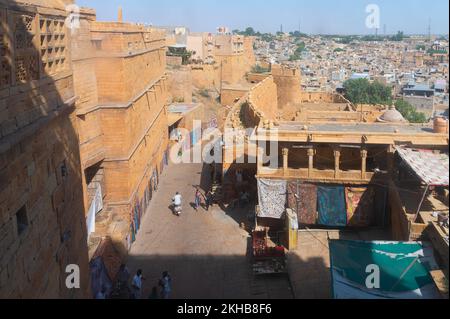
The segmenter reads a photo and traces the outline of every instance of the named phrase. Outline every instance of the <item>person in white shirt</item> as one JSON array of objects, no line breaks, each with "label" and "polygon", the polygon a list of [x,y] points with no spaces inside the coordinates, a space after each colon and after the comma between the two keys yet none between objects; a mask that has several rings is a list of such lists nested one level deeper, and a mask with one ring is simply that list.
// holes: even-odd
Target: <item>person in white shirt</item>
[{"label": "person in white shirt", "polygon": [[172,200],[174,207],[174,212],[179,216],[181,212],[182,202],[182,196],[181,196],[178,191]]}]

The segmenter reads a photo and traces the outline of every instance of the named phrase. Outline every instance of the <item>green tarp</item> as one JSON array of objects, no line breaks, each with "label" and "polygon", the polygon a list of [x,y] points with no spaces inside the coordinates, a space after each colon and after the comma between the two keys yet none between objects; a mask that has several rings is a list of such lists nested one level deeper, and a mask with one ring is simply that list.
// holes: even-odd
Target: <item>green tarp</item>
[{"label": "green tarp", "polygon": [[[374,242],[334,240],[329,242],[330,252],[333,292],[335,299],[373,299],[386,298],[415,299],[419,298],[430,299],[439,298],[440,295],[429,272],[438,267],[434,259],[432,247],[418,242],[409,243],[405,242]],[[378,284],[373,287],[375,277],[379,271]]]}]

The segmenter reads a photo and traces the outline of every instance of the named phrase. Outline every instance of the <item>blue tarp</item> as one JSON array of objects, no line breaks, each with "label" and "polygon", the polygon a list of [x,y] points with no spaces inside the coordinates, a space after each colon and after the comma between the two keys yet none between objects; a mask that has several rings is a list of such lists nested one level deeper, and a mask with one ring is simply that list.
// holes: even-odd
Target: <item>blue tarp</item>
[{"label": "blue tarp", "polygon": [[345,227],[347,224],[347,216],[345,198],[345,188],[342,186],[320,186],[317,188],[318,202],[318,207],[319,217],[318,221],[319,225],[334,227]]}]

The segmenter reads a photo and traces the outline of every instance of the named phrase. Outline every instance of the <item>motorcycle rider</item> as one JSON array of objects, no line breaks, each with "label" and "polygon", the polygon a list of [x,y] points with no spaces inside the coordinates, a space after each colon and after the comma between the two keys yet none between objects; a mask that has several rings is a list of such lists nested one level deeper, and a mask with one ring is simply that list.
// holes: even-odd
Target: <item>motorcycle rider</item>
[{"label": "motorcycle rider", "polygon": [[180,215],[182,208],[182,196],[181,196],[178,191],[172,200],[174,207],[174,211],[177,216],[181,216]]}]

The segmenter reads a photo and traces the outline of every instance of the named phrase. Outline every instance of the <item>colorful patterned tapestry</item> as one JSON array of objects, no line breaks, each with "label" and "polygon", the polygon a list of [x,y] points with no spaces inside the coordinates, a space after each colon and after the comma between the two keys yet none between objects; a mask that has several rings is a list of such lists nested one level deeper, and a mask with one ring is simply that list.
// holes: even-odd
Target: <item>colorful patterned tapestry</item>
[{"label": "colorful patterned tapestry", "polygon": [[344,187],[340,186],[321,186],[317,187],[319,219],[318,224],[325,226],[336,227],[342,227],[347,226],[347,215],[345,201],[345,191]]},{"label": "colorful patterned tapestry", "polygon": [[365,188],[359,188],[347,187],[345,190],[345,194],[347,210],[347,216],[348,226],[365,227],[372,226],[375,220],[374,212],[375,213],[374,205],[375,193],[375,189],[371,187]]},{"label": "colorful patterned tapestry", "polygon": [[258,185],[259,207],[260,209],[258,215],[259,217],[268,218],[280,219],[283,215],[285,211],[286,207],[287,194],[287,182],[282,180],[258,179]]},{"label": "colorful patterned tapestry", "polygon": [[[288,207],[297,213],[298,219],[299,224],[308,225],[315,225],[317,221],[317,186],[310,184],[303,184],[295,182],[289,182],[288,185]],[[296,193],[298,197],[298,204],[297,202]]]}]

